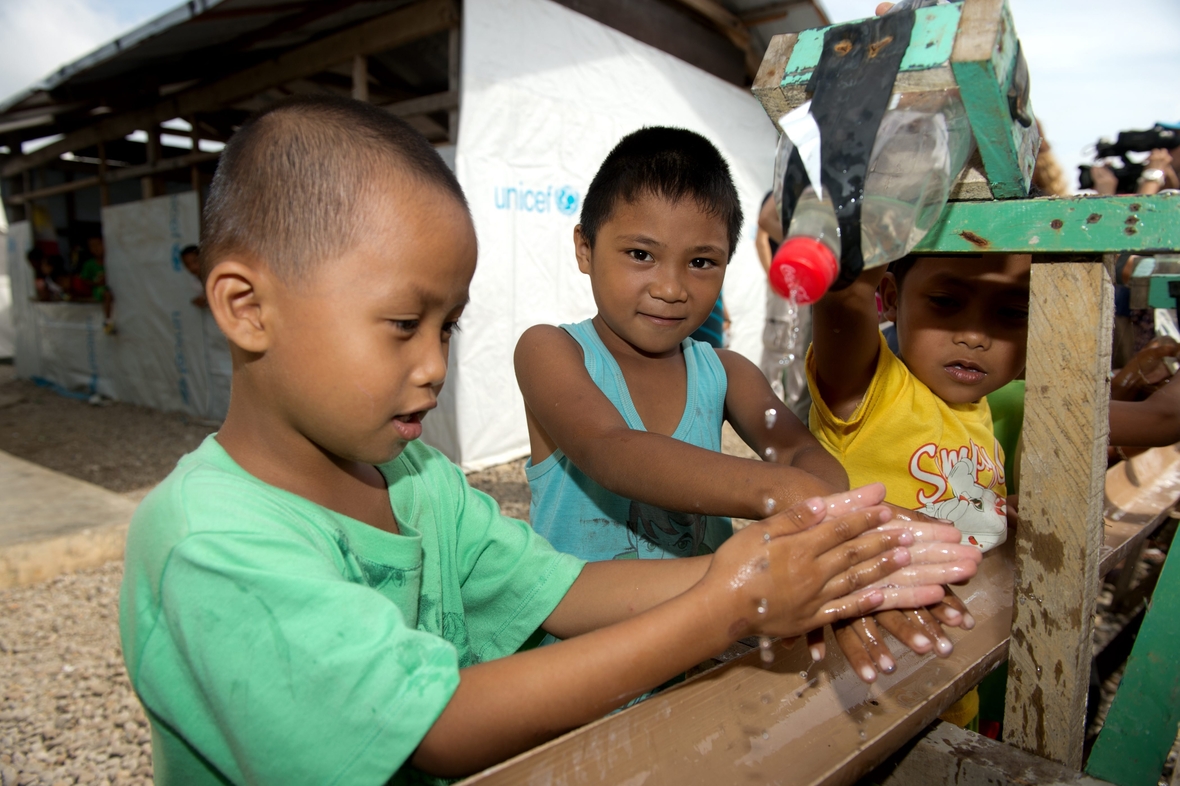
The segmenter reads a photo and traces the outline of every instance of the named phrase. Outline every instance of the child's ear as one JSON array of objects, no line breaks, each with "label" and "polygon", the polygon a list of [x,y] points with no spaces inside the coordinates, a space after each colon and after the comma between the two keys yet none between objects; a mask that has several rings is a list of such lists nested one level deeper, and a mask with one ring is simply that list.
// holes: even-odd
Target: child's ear
[{"label": "child's ear", "polygon": [[899,298],[899,290],[896,278],[893,273],[887,272],[882,279],[879,285],[879,292],[882,300],[883,312],[885,319],[896,324]]},{"label": "child's ear", "polygon": [[266,350],[269,343],[264,316],[264,294],[268,287],[267,275],[256,267],[231,259],[217,263],[209,273],[205,287],[209,307],[218,325],[229,341],[247,352],[258,354]]},{"label": "child's ear", "polygon": [[592,247],[582,231],[582,224],[577,224],[574,229],[574,236],[575,252],[577,259],[580,272],[588,275],[590,271],[590,263],[592,251]]}]

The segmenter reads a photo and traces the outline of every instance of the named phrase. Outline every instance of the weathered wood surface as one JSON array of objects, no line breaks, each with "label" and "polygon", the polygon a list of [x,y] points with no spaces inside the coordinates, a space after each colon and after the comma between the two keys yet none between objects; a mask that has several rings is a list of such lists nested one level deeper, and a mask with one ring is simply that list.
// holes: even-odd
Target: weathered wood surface
[{"label": "weathered wood surface", "polygon": [[1016,533],[1016,581],[1005,722],[1005,742],[1078,770],[1082,763],[1086,700],[1089,686],[1093,617],[1099,581],[1100,550],[1104,541],[1103,508],[1107,440],[1113,291],[1106,269],[1096,261],[1033,266],[1032,273],[1019,526]]},{"label": "weathered wood surface", "polygon": [[[852,784],[906,742],[1006,656],[1011,618],[1012,580],[1011,543],[985,558],[980,576],[958,591],[978,621],[971,632],[949,631],[957,651],[948,661],[917,657],[892,641],[893,653],[900,655],[898,672],[867,688],[854,676],[834,649],[823,665],[813,667],[803,645],[777,649],[774,667],[763,669],[755,653],[715,669],[638,706],[591,724],[467,780],[466,784],[644,783],[648,786],[723,783]],[[1136,539],[1161,520],[1180,497],[1180,451],[1160,447],[1133,459],[1133,467],[1116,466],[1107,471],[1107,520],[1103,564],[1104,571]]]},{"label": "weathered wood surface", "polygon": [[914,253],[974,253],[1103,254],[1115,249],[1131,251],[1180,249],[1180,193],[1149,196],[1100,196],[1046,197],[1033,199],[957,202],[948,203],[938,222],[914,248]]},{"label": "weathered wood surface", "polygon": [[872,782],[887,786],[1040,786],[1112,786],[1106,781],[1102,781],[945,722],[938,721],[872,774]]},{"label": "weathered wood surface", "polygon": [[895,644],[898,669],[869,688],[852,673],[829,636],[829,657],[814,666],[802,641],[789,648],[776,644],[774,664],[764,669],[757,650],[629,709],[595,722],[463,782],[469,784],[643,783],[647,786],[696,784],[852,784],[935,718],[1005,658],[1011,610],[1011,555],[1006,547],[989,554],[978,576],[958,591],[978,621],[972,632],[949,631],[956,649],[950,658],[920,657]]}]

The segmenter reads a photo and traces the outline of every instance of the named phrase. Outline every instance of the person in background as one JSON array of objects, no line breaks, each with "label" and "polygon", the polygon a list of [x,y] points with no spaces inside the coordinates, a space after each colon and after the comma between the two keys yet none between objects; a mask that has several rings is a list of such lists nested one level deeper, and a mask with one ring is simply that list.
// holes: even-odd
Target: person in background
[{"label": "person in background", "polygon": [[[812,339],[811,306],[794,306],[767,285],[766,320],[763,333],[763,350],[760,367],[775,393],[803,423],[807,425],[811,406],[811,398],[806,379],[805,356]],[[765,273],[769,274],[770,264],[783,236],[781,221],[772,193],[767,193],[761,206],[755,243],[759,259]]]},{"label": "person in background", "polygon": [[87,250],[90,256],[83,261],[77,277],[86,289],[85,299],[102,303],[104,319],[103,327],[108,336],[117,333],[112,315],[114,296],[107,284],[105,270],[105,247],[102,237],[94,236],[87,239]]},{"label": "person in background", "polygon": [[195,245],[189,245],[180,251],[181,262],[185,268],[194,278],[199,290],[191,300],[193,305],[203,309],[208,309],[208,302],[204,287],[200,268],[199,247]]}]

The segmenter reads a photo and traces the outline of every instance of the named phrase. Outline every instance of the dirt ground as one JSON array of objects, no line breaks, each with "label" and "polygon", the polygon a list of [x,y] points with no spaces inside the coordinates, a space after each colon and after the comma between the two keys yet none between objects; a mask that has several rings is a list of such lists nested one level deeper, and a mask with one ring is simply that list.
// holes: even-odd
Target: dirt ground
[{"label": "dirt ground", "polygon": [[[146,720],[126,678],[117,631],[117,601],[123,566],[113,563],[27,588],[0,591],[0,786],[76,784],[147,784],[151,782],[150,736]],[[216,426],[117,402],[98,406],[63,397],[25,381],[12,379],[12,367],[0,364],[0,449],[137,500],[169,473],[179,458],[197,446]],[[528,520],[529,493],[521,459],[469,475],[471,484],[497,498],[506,514]],[[726,453],[755,456],[728,427],[722,443]],[[1107,703],[1114,684],[1103,686]],[[1109,623],[1099,617],[1099,629]]]}]

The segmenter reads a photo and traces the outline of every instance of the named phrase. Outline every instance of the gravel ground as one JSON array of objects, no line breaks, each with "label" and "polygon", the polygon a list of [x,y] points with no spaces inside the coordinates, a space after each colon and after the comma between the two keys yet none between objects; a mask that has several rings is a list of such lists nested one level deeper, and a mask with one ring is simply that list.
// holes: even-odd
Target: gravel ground
[{"label": "gravel ground", "polygon": [[0,779],[4,786],[19,784],[147,784],[151,782],[150,734],[145,716],[127,681],[117,634],[117,596],[122,574],[121,564],[112,564],[62,577],[37,586],[0,592],[0,671],[5,675],[0,694]]}]

